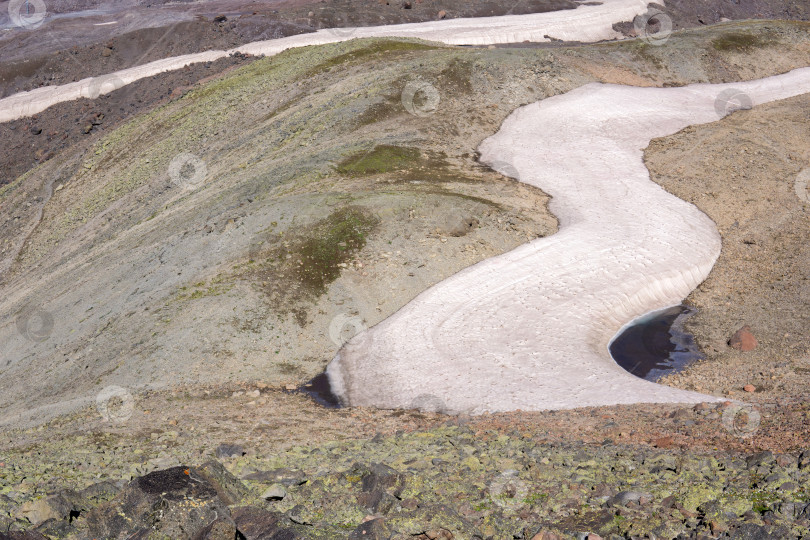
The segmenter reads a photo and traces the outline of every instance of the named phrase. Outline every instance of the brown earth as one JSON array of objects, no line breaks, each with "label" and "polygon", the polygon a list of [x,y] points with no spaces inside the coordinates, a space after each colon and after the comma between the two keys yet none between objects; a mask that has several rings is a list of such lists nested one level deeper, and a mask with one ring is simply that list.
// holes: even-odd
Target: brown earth
[{"label": "brown earth", "polygon": [[[671,137],[654,141],[646,151],[646,162],[653,179],[675,195],[698,206],[716,223],[724,241],[721,255],[707,280],[686,299],[700,311],[686,323],[707,359],[666,380],[667,384],[695,390],[710,390],[733,398],[765,404],[782,395],[804,401],[810,379],[810,256],[810,197],[802,181],[810,170],[810,95],[805,95],[733,113],[718,123],[691,127]],[[747,353],[733,348],[727,342],[741,326],[749,324],[759,346]],[[755,386],[754,393],[742,390],[748,384]]]}]

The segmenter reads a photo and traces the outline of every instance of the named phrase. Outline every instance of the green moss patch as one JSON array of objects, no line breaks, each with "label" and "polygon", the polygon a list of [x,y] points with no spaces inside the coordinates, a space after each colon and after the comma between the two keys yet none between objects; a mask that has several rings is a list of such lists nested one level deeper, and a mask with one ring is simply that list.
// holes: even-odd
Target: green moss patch
[{"label": "green moss patch", "polygon": [[715,50],[722,51],[733,51],[746,52],[756,48],[766,47],[773,44],[774,40],[767,34],[753,34],[738,32],[726,34],[713,40],[712,41],[712,46]]},{"label": "green moss patch", "polygon": [[367,152],[359,152],[343,160],[336,168],[339,173],[346,176],[363,176],[379,174],[407,169],[418,165],[422,158],[420,150],[416,148],[394,146],[390,145],[380,145]]},{"label": "green moss patch", "polygon": [[329,285],[339,277],[343,267],[366,243],[368,237],[380,220],[364,208],[357,206],[348,206],[335,211],[326,218],[301,229],[296,235],[257,255],[245,275],[256,282],[274,306],[274,310],[282,314],[292,314],[301,327],[305,326],[307,318],[305,305],[325,293]]},{"label": "green moss patch", "polygon": [[365,245],[367,236],[377,223],[376,219],[359,207],[350,207],[335,212],[324,220],[316,224],[300,245],[300,256],[303,263],[297,270],[296,275],[301,284],[317,294],[325,292],[326,286],[340,276],[340,269],[338,265],[347,261]]},{"label": "green moss patch", "polygon": [[328,71],[333,68],[360,61],[367,61],[371,60],[369,57],[416,51],[433,50],[439,48],[425,43],[413,41],[377,40],[373,40],[369,44],[358,49],[335,56],[319,64],[312,69],[310,73],[312,75]]}]

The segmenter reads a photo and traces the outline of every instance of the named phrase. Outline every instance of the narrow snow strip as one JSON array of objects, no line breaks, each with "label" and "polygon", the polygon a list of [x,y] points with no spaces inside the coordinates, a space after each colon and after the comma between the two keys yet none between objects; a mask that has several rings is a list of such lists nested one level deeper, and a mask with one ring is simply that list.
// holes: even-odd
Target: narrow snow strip
[{"label": "narrow snow strip", "polygon": [[535,14],[447,20],[386,26],[318,30],[318,32],[250,43],[227,51],[210,51],[164,59],[109,74],[59,86],[39,88],[28,92],[22,92],[0,100],[0,123],[36,114],[57,103],[82,98],[94,98],[146,77],[181,68],[192,63],[212,61],[236,52],[255,55],[271,56],[290,48],[344,41],[356,38],[381,37],[404,37],[417,38],[454,45],[482,45],[531,41],[549,41],[548,37],[565,40],[591,42],[620,37],[612,28],[613,23],[630,20],[647,11],[647,0],[601,0],[600,5],[580,5],[575,9]]},{"label": "narrow snow strip", "polygon": [[594,84],[520,108],[508,117],[497,134],[485,140],[479,148],[484,162],[552,195],[551,209],[560,220],[559,232],[468,268],[423,293],[391,317],[348,342],[327,369],[333,391],[349,405],[391,408],[440,407],[450,413],[554,409],[647,402],[698,402],[718,399],[653,383],[632,376],[617,365],[609,355],[607,344],[623,325],[646,312],[677,304],[705,279],[721,251],[721,240],[713,222],[695,207],[670,194],[651,181],[643,162],[643,150],[651,139],[671,134],[688,126],[719,120],[714,103],[721,91],[733,88],[748,95],[754,105],[810,92],[810,67],[779,76],[732,85],[696,85],[679,88],[641,88]]}]

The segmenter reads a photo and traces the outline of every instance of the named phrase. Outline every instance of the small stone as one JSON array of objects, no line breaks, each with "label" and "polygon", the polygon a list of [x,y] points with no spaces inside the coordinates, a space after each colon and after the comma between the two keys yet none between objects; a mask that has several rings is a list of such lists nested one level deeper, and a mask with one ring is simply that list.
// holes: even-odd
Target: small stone
[{"label": "small stone", "polygon": [[240,457],[245,454],[244,448],[240,445],[232,444],[220,444],[217,448],[215,453],[217,458],[221,458]]},{"label": "small stone", "polygon": [[218,23],[222,23],[227,21],[227,17],[224,15],[220,14],[213,18],[214,22]]},{"label": "small stone", "polygon": [[637,502],[641,505],[650,502],[654,497],[650,494],[645,492],[635,491],[623,491],[611,498],[611,503],[615,505],[624,505],[631,502]]},{"label": "small stone", "polygon": [[755,392],[756,388],[756,387],[750,384],[748,384],[743,387],[743,389],[744,391],[752,393]]},{"label": "small stone", "polygon": [[660,448],[669,448],[674,444],[674,440],[672,436],[664,436],[653,440],[653,446]]},{"label": "small stone", "polygon": [[273,484],[263,493],[261,497],[266,500],[282,500],[287,494],[287,492],[283,485],[279,484]]},{"label": "small stone", "polygon": [[257,398],[260,397],[261,394],[260,390],[255,390],[248,392],[246,395],[249,397]]},{"label": "small stone", "polygon": [[52,496],[45,499],[40,499],[24,503],[20,509],[20,513],[34,525],[37,525],[47,520],[52,519],[58,520],[64,518],[71,509],[61,498]]},{"label": "small stone", "polygon": [[256,471],[242,476],[242,479],[270,484],[281,484],[285,486],[290,486],[303,484],[306,480],[306,476],[303,471],[296,469],[281,468],[267,471]]},{"label": "small stone", "polygon": [[446,18],[447,14],[448,13],[444,10],[440,10],[438,13],[438,17],[439,19],[443,19]]},{"label": "small stone", "polygon": [[758,343],[751,331],[750,326],[744,325],[732,336],[728,343],[729,346],[737,350],[744,352],[748,352],[753,350],[757,347]]},{"label": "small stone", "polygon": [[307,15],[307,16],[311,18],[312,17],[314,17],[315,13],[313,11],[309,11]]}]

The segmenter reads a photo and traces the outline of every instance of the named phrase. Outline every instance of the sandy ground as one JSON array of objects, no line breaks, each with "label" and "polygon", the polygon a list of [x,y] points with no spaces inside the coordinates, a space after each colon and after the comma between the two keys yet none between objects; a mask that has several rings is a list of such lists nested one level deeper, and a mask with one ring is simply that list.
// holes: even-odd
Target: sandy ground
[{"label": "sandy ground", "polygon": [[[715,388],[727,395],[756,402],[768,402],[776,393],[798,397],[806,394],[810,364],[810,320],[806,308],[810,299],[810,286],[807,281],[810,257],[806,240],[810,229],[810,206],[804,183],[810,161],[807,120],[810,109],[810,98],[806,95],[734,113],[719,124],[690,128],[670,138],[652,142],[645,155],[654,180],[678,196],[697,205],[716,222],[723,238],[723,251],[709,278],[686,299],[701,311],[686,325],[709,358],[680,375],[670,377],[669,382],[682,388],[698,389]],[[728,341],[735,331],[747,323],[760,344],[754,351],[742,352],[729,347]],[[754,385],[756,392],[743,392],[744,385]]]}]

